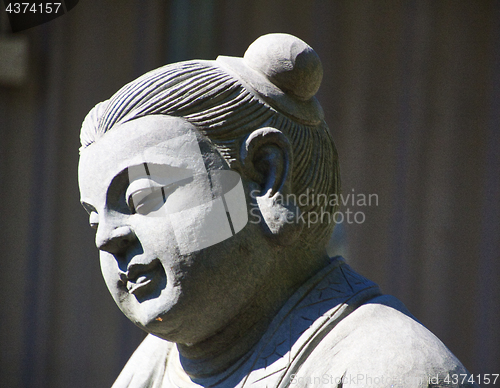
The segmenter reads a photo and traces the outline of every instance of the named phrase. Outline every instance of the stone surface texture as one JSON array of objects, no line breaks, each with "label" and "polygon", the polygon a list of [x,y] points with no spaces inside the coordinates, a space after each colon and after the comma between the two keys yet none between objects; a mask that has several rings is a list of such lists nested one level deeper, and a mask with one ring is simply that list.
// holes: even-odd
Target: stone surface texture
[{"label": "stone surface texture", "polygon": [[149,334],[133,355],[112,387],[412,387],[475,386],[467,383],[452,385],[452,375],[468,373],[443,343],[417,321],[396,298],[382,294],[376,284],[354,272],[341,257],[329,258],[325,248],[333,229],[336,204],[318,201],[319,195],[339,194],[340,183],[337,153],[315,95],[324,76],[320,60],[314,50],[299,38],[285,34],[268,34],[254,41],[242,58],[220,57],[214,61],[190,61],[164,66],[133,81],[90,112],[82,125],[79,179],[82,204],[88,212],[100,253],[102,273],[112,296],[125,315]]}]

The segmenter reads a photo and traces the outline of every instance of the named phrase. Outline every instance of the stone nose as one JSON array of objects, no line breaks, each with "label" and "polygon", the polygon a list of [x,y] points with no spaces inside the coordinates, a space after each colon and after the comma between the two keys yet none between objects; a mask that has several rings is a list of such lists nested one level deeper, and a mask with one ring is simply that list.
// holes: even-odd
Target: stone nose
[{"label": "stone nose", "polygon": [[129,225],[117,227],[107,232],[103,231],[98,231],[96,235],[96,245],[98,249],[108,252],[112,254],[120,254],[124,252],[133,242],[136,238],[135,234]]}]

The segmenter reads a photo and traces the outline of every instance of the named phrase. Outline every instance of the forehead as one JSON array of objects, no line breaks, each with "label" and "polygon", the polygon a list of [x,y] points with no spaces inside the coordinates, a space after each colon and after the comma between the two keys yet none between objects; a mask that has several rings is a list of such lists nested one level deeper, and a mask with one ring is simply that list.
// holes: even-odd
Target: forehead
[{"label": "forehead", "polygon": [[199,173],[205,170],[202,156],[198,143],[200,136],[193,125],[181,118],[168,116],[152,115],[133,120],[114,127],[94,143],[82,150],[79,165],[79,182],[82,193],[90,187],[101,186],[102,190],[112,180],[114,176],[128,167],[145,163],[163,164],[181,168],[187,168]]}]

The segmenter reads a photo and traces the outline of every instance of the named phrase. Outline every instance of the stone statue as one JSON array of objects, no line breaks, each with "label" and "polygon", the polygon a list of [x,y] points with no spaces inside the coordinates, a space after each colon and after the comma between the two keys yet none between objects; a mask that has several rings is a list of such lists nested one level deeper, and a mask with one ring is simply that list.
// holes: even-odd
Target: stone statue
[{"label": "stone statue", "polygon": [[322,80],[322,65],[314,50],[298,38],[285,34],[268,34],[257,39],[241,58],[220,56],[214,61],[195,60],[168,65],[143,75],[91,110],[82,126],[79,177],[82,204],[90,216],[90,226],[95,229],[103,277],[117,305],[130,320],[149,333],[116,380],[114,387],[386,387],[475,386],[460,376],[469,374],[447,348],[414,318],[396,298],[382,294],[376,285],[353,271],[341,257],[329,258],[325,248],[333,229],[336,204],[322,199],[340,192],[337,153],[315,94]]}]

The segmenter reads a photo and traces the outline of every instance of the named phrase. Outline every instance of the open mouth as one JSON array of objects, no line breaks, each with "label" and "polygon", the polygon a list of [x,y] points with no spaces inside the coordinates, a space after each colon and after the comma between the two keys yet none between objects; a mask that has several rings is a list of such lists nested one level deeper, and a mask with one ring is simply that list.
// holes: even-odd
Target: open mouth
[{"label": "open mouth", "polygon": [[159,259],[155,259],[150,264],[134,264],[129,267],[126,273],[122,273],[120,276],[120,282],[129,294],[133,294],[138,298],[144,298],[154,293],[161,281],[165,276],[163,268]]}]

